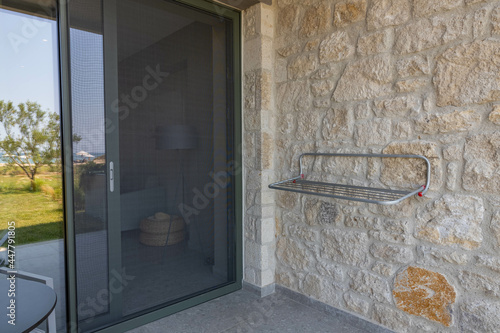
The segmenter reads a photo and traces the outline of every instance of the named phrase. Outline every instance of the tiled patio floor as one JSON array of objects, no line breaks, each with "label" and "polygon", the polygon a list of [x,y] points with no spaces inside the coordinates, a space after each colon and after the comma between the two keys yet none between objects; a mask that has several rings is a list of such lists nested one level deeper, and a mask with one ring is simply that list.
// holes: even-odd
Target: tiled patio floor
[{"label": "tiled patio floor", "polygon": [[359,333],[390,333],[391,331],[342,311],[331,308],[327,313],[298,302],[286,296],[284,292],[279,291],[269,296],[262,298],[247,290],[241,290],[167,317],[130,331],[127,333],[161,333],[165,332],[180,333],[216,333],[223,332],[227,333],[274,332],[278,333],[287,332],[322,333],[338,332]]},{"label": "tiled patio floor", "polygon": [[[305,300],[305,297],[295,295],[283,288],[279,288],[275,294],[261,298],[251,291],[243,290],[227,295],[175,314],[130,331],[130,333],[161,333],[165,332],[180,333],[187,333],[250,332],[311,332],[387,333],[392,332],[388,330],[340,310],[325,306],[318,302]],[[17,247],[18,269],[38,274],[52,277],[54,281],[54,288],[59,296],[56,310],[58,331],[64,332],[64,274],[62,241],[58,240]]]}]

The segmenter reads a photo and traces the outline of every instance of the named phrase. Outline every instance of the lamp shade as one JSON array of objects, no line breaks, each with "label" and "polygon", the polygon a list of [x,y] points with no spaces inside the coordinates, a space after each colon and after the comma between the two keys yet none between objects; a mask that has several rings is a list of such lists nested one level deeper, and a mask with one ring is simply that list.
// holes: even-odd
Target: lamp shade
[{"label": "lamp shade", "polygon": [[197,147],[197,136],[195,127],[187,125],[169,125],[167,126],[157,126],[155,130],[156,149],[161,150],[186,149],[193,149]]}]

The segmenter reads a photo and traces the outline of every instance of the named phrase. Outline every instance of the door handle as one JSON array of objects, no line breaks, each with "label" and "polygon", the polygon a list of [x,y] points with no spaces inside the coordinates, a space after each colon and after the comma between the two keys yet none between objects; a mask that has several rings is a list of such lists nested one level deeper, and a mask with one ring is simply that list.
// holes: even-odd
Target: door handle
[{"label": "door handle", "polygon": [[111,162],[109,164],[109,170],[110,188],[110,192],[114,192],[114,164],[115,163]]}]

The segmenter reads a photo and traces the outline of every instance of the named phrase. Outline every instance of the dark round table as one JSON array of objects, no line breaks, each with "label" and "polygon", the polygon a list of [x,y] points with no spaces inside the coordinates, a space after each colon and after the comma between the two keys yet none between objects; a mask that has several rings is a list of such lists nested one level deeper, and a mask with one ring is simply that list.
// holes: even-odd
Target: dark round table
[{"label": "dark round table", "polygon": [[[15,297],[9,297],[10,282],[1,275],[0,284],[0,332],[5,333],[14,333],[29,332],[38,326],[48,317],[55,307],[57,299],[56,294],[53,289],[42,283],[24,280],[20,278],[15,278]],[[15,326],[8,323],[10,319],[8,315],[12,311],[8,309],[12,299],[15,299]]]}]

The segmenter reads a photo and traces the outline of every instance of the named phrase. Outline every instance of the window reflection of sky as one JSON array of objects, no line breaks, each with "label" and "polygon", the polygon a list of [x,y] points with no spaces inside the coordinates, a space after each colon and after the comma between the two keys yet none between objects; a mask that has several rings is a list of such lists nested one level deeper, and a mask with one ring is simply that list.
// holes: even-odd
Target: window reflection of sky
[{"label": "window reflection of sky", "polygon": [[[0,8],[0,100],[11,101],[16,105],[27,100],[39,103],[43,110],[48,110],[52,112],[60,112],[59,95],[57,25],[55,20],[45,19],[6,10]],[[0,136],[4,136],[3,126],[0,126]]]},{"label": "window reflection of sky", "polygon": [[[0,8],[0,100],[11,101],[16,105],[27,100],[39,103],[43,109],[52,112],[60,112],[58,47],[57,24],[55,20],[44,19]],[[74,149],[100,154],[104,154],[104,110],[103,53],[102,36],[97,34],[71,28],[71,52],[72,111],[75,127],[74,132],[83,138]],[[0,138],[5,135],[2,125],[0,127]]]}]

